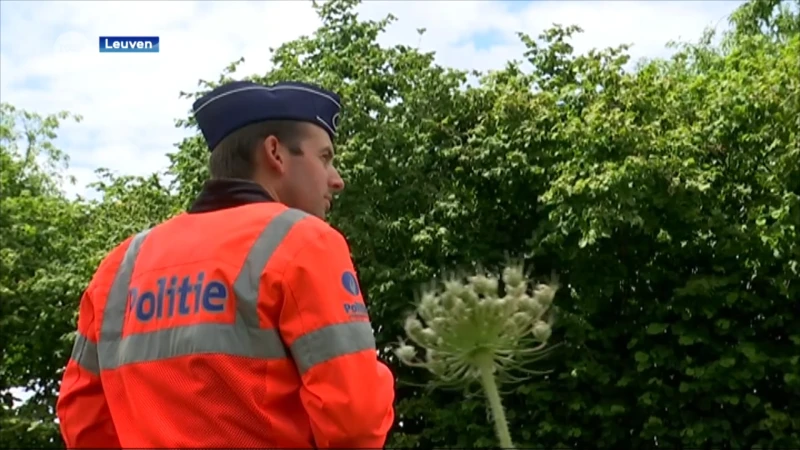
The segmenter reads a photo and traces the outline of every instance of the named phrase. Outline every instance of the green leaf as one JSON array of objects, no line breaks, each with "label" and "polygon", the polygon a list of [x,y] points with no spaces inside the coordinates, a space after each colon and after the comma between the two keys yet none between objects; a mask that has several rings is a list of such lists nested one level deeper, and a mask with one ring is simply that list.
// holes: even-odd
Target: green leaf
[{"label": "green leaf", "polygon": [[734,366],[736,362],[736,359],[732,357],[724,357],[719,360],[719,363],[722,367],[729,368]]},{"label": "green leaf", "polygon": [[661,323],[651,323],[647,328],[647,333],[651,335],[660,334],[664,332],[667,329],[668,325]]},{"label": "green leaf", "polygon": [[754,395],[750,394],[746,394],[745,396],[745,400],[748,405],[752,408],[754,408],[760,403],[760,399]]}]

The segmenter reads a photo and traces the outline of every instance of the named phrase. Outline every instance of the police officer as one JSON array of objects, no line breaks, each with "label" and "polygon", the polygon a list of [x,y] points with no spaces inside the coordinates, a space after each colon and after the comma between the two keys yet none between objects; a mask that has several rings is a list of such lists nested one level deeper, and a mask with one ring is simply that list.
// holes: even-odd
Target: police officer
[{"label": "police officer", "polygon": [[345,239],[323,220],[335,194],[345,186],[333,164],[335,138],[341,106],[339,95],[311,84],[286,82],[268,86],[242,81],[222,85],[194,103],[194,114],[210,150],[210,179],[189,211],[125,240],[103,260],[81,299],[76,343],[64,374],[57,409],[62,434],[68,448],[381,448],[394,419],[394,380],[388,368],[377,359],[371,325]]}]

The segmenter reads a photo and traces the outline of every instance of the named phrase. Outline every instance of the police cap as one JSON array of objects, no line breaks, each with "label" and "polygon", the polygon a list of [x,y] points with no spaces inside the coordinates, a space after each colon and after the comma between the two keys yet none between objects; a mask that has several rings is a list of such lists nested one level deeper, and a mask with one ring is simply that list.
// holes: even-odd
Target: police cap
[{"label": "police cap", "polygon": [[281,82],[271,86],[266,86],[248,81],[234,81],[220,86],[195,101],[193,107],[195,118],[210,150],[214,149],[226,136],[243,127],[256,122],[271,120],[291,120],[311,123],[323,127],[333,141],[336,134],[341,108],[341,101],[339,95],[312,84],[297,82]]}]

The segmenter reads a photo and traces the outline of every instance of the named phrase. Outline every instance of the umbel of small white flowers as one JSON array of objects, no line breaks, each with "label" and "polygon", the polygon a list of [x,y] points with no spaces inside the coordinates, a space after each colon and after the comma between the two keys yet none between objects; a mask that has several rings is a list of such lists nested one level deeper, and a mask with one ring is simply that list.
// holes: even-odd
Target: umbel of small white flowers
[{"label": "umbel of small white flowers", "polygon": [[[480,274],[463,279],[454,278],[444,282],[444,290],[430,290],[423,293],[415,313],[406,319],[405,330],[408,338],[424,350],[424,359],[418,358],[415,346],[402,342],[395,350],[396,356],[406,365],[425,368],[435,375],[438,384],[455,385],[479,381],[484,389],[502,448],[513,448],[497,385],[499,381],[518,381],[540,373],[523,368],[529,363],[542,357],[546,351],[547,342],[551,335],[552,315],[550,311],[558,284],[532,284],[521,265],[511,264],[503,270],[504,295],[500,294],[498,278],[488,274]],[[522,373],[522,378],[511,373]]]}]

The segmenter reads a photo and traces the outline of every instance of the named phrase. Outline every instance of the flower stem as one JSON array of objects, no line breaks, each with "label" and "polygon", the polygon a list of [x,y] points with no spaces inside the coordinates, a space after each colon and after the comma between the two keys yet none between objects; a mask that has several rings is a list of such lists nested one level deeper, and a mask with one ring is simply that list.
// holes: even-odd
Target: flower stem
[{"label": "flower stem", "polygon": [[491,411],[497,435],[501,448],[508,449],[513,449],[514,447],[512,442],[508,425],[501,399],[492,369],[493,365],[490,357],[485,357],[478,360],[477,364],[480,372],[482,385],[484,389]]}]

